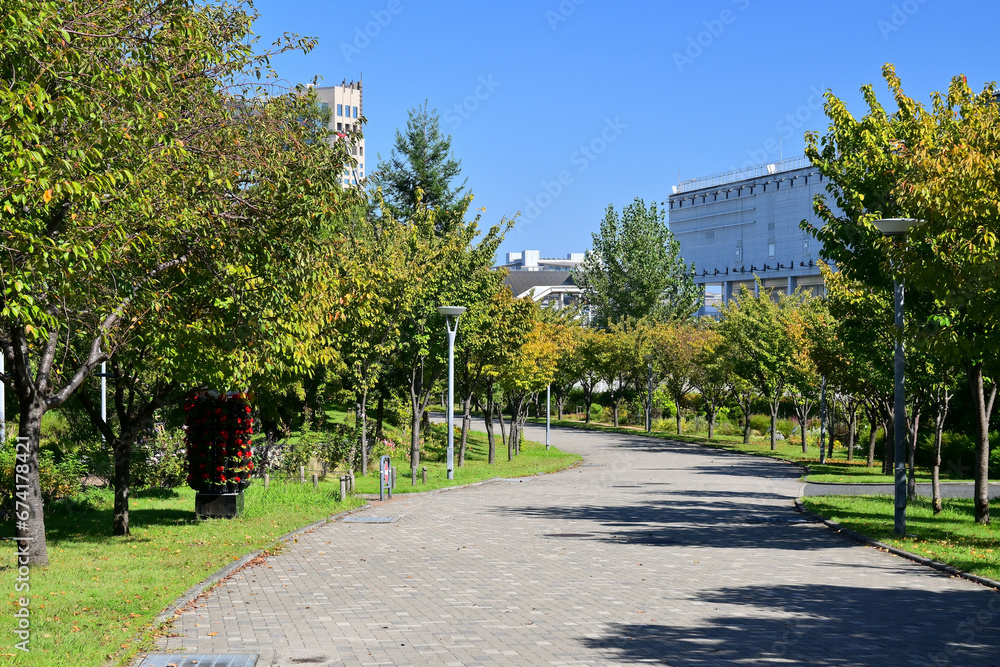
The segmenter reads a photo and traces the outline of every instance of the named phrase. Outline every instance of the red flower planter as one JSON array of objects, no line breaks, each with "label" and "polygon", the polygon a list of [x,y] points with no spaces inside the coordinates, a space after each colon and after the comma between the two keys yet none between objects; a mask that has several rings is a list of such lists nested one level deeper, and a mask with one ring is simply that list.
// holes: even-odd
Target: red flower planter
[{"label": "red flower planter", "polygon": [[203,393],[185,403],[186,417],[186,437],[189,485],[198,492],[221,493],[241,491],[249,484],[249,478],[253,467],[250,444],[253,431],[253,417],[245,393],[214,397]]}]

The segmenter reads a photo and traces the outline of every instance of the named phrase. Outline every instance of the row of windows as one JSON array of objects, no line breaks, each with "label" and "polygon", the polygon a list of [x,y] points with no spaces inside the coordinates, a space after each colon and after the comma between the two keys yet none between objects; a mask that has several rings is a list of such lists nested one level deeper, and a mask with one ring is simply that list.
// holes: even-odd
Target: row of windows
[{"label": "row of windows", "polygon": [[345,107],[346,109],[346,117],[351,118],[358,118],[358,107],[349,105],[337,104],[337,116],[341,117],[345,116]]},{"label": "row of windows", "polygon": [[[772,239],[768,239],[768,257],[774,257],[776,253],[776,242]],[[810,251],[810,240],[803,240],[803,255],[809,256]],[[735,258],[738,262],[742,260],[742,246],[737,246],[735,249]]]}]

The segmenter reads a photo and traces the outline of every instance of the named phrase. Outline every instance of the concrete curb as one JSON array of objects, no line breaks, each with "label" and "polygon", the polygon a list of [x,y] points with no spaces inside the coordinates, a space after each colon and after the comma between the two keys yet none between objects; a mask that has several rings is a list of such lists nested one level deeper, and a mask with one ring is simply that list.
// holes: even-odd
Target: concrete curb
[{"label": "concrete curb", "polygon": [[1000,593],[1000,581],[965,572],[945,563],[924,557],[875,540],[855,531],[842,526],[836,522],[816,514],[805,508],[799,499],[794,500],[796,509],[801,513],[813,518],[827,526],[828,528],[864,545],[873,547],[930,567],[940,571],[993,589]]}]

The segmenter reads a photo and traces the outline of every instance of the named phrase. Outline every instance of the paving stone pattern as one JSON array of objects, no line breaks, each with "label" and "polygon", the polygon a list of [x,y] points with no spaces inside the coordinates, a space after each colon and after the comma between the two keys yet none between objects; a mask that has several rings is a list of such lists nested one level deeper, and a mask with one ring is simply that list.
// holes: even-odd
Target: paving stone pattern
[{"label": "paving stone pattern", "polygon": [[[393,500],[364,510],[371,515],[397,517],[392,523],[331,523],[303,536],[266,562],[238,573],[177,619],[176,636],[161,641],[161,650],[207,653],[260,653],[259,665],[550,665],[637,664],[1000,665],[1000,593],[847,540],[816,523],[801,522],[792,505],[802,488],[796,468],[783,463],[629,435],[553,430],[552,445],[585,455],[585,465],[563,472]],[[528,438],[543,439],[542,428],[528,426]]]}]

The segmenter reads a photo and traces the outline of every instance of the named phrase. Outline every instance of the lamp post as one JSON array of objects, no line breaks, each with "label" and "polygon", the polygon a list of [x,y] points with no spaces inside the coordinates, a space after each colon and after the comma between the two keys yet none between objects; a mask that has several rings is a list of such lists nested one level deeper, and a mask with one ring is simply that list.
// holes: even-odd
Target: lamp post
[{"label": "lamp post", "polygon": [[550,415],[551,417],[550,401],[551,385],[549,384],[546,391],[546,426],[545,445],[547,451],[550,447]]},{"label": "lamp post", "polygon": [[[449,345],[448,360],[448,394],[447,417],[447,460],[446,464],[448,481],[454,479],[454,432],[453,428],[454,420],[454,344],[459,318],[466,308],[459,306],[439,306],[436,311],[445,317]],[[453,327],[451,317],[455,317]]]},{"label": "lamp post", "polygon": [[[905,356],[903,342],[904,320],[904,281],[898,270],[894,270],[894,316],[896,331],[894,358],[894,494],[895,500],[894,531],[899,536],[906,536],[906,524],[907,484],[905,462],[906,428],[905,399],[904,379],[905,375]],[[909,230],[924,221],[910,218],[877,219],[873,223],[883,235],[890,237],[898,237],[905,243],[905,237]]]},{"label": "lamp post", "polygon": [[648,375],[647,402],[646,411],[646,432],[651,434],[652,416],[652,393],[653,389],[652,376],[652,364],[653,354],[647,354],[643,356],[647,363]]}]

